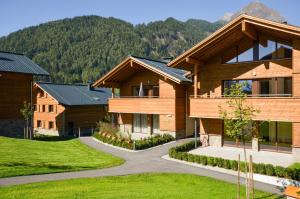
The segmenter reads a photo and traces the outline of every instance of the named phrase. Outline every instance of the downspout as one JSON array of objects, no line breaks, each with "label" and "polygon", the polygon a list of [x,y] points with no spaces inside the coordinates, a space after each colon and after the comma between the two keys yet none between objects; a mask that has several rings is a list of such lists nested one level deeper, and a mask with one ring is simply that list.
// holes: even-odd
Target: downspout
[{"label": "downspout", "polygon": [[33,111],[33,103],[32,105],[33,101],[33,81],[32,79],[30,83],[31,87],[30,92],[31,97],[31,101],[30,104],[32,113],[31,118],[31,126],[30,139],[34,138],[33,137],[33,120],[34,122],[33,118],[34,114],[33,113],[34,109]]}]

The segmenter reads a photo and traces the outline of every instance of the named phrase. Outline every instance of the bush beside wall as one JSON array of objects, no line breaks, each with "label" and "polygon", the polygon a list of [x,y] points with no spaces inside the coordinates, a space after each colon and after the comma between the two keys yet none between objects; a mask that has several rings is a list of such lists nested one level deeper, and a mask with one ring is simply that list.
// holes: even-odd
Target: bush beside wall
[{"label": "bush beside wall", "polygon": [[98,126],[97,131],[98,129],[98,133],[94,134],[94,137],[101,141],[115,146],[122,147],[127,149],[136,150],[140,150],[163,144],[174,140],[174,139],[171,135],[165,134],[161,135],[157,135],[141,139],[142,140],[137,140],[135,141],[131,140],[130,135],[127,137],[122,136],[122,135],[117,127],[113,126],[109,123],[105,122],[100,122],[96,125]]},{"label": "bush beside wall", "polygon": [[[187,152],[195,148],[194,140],[183,145],[171,148],[169,151],[169,156],[172,158],[190,162],[217,167],[234,170],[237,171],[238,167],[238,162],[235,160],[231,160],[215,157],[191,154]],[[253,169],[254,173],[272,176],[276,176],[281,177],[288,178],[299,181],[300,179],[300,167],[296,166],[285,167],[270,165],[272,164],[253,163]],[[240,168],[243,173],[245,169],[245,162],[241,162]]]}]

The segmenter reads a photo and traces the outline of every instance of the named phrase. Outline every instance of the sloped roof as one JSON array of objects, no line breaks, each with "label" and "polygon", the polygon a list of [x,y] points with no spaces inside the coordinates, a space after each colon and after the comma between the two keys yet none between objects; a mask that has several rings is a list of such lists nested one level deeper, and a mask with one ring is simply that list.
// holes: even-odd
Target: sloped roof
[{"label": "sloped roof", "polygon": [[[264,32],[275,37],[281,36],[285,41],[292,40],[296,38],[300,38],[300,27],[295,26],[291,25],[272,21],[256,17],[251,16],[244,14],[242,14],[236,18],[225,25],[221,28],[210,35],[168,63],[168,66],[173,67],[179,67],[186,63],[186,58],[193,58],[199,61],[205,61],[205,57],[212,56],[217,49],[223,50],[218,46],[225,46],[231,43],[234,43],[235,40],[241,39],[240,36],[244,36],[247,34],[243,34],[243,24],[249,26],[256,32]],[[236,39],[232,39],[233,36]]]},{"label": "sloped roof", "polygon": [[69,106],[80,105],[104,105],[108,104],[108,98],[110,98],[112,94],[110,89],[106,88],[90,88],[90,90],[88,85],[78,85],[64,84],[42,83],[36,83],[35,85],[42,89],[43,90],[51,96],[61,104]]},{"label": "sloped roof", "polygon": [[37,75],[44,75],[48,76],[50,74],[27,57],[21,54],[17,54],[13,53],[5,52],[0,51],[0,71],[10,72],[21,73]]},{"label": "sloped roof", "polygon": [[132,68],[130,65],[133,63],[139,66],[139,67],[147,69],[155,73],[163,76],[178,84],[185,83],[190,83],[193,81],[187,77],[189,73],[190,72],[185,70],[169,67],[166,62],[136,56],[130,55],[129,56],[105,75],[96,81],[93,85],[94,86],[105,86],[109,84],[107,83],[111,81],[115,82],[115,78],[121,76],[123,77],[128,76],[127,71],[123,71]]},{"label": "sloped roof", "polygon": [[155,68],[155,69],[160,70],[160,71],[165,73],[181,81],[182,82],[192,82],[192,80],[186,77],[186,75],[188,72],[188,71],[180,69],[168,67],[167,63],[161,61],[155,60],[150,59],[136,56],[131,55],[131,57],[132,57],[138,60],[143,63]]}]

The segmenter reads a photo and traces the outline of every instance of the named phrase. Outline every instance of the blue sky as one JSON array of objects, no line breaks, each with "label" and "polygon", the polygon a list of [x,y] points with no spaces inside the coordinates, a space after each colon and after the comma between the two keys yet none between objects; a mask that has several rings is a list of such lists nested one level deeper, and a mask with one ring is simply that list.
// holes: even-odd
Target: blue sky
[{"label": "blue sky", "polygon": [[[184,21],[190,18],[203,19],[214,22],[224,15],[224,13],[237,11],[252,1],[250,0],[0,0],[0,22],[1,26],[0,31],[0,36],[4,36],[10,33],[26,27],[35,25],[49,21],[77,16],[88,15],[97,15],[107,17],[116,17],[135,24],[142,23],[147,23],[151,21],[162,20],[171,17]],[[299,12],[300,4],[300,0],[261,0],[261,2],[276,10],[287,19],[288,23],[300,26],[300,16]]]}]

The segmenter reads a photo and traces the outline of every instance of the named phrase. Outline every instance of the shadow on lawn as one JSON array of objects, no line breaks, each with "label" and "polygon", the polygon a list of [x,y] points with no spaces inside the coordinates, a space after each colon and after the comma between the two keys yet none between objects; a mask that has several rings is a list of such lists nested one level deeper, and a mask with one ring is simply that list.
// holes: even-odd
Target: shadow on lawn
[{"label": "shadow on lawn", "polygon": [[74,137],[58,136],[51,136],[41,135],[37,135],[39,136],[35,136],[34,139],[34,140],[41,141],[51,141],[49,142],[58,141],[65,141],[69,140],[74,139]]},{"label": "shadow on lawn", "polygon": [[276,195],[278,194],[270,194],[263,196],[259,197],[255,197],[255,199],[267,199],[275,196],[279,196],[277,197],[275,198],[278,199],[282,199],[286,197],[282,195],[280,196]]},{"label": "shadow on lawn", "polygon": [[24,162],[10,162],[6,163],[0,163],[0,166],[17,167],[28,167],[47,168],[51,169],[66,170],[83,169],[88,169],[93,168],[95,167],[85,166],[80,166],[62,165],[57,165],[45,163],[38,163],[32,164]]}]

